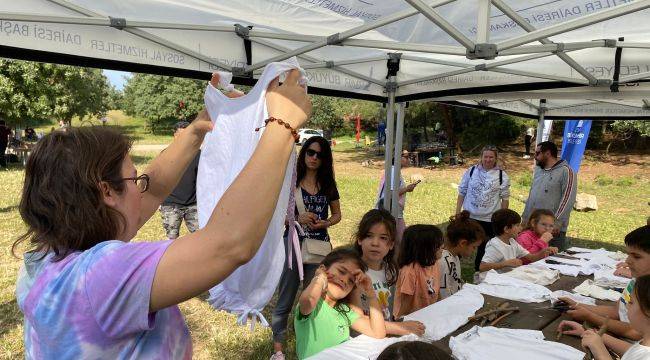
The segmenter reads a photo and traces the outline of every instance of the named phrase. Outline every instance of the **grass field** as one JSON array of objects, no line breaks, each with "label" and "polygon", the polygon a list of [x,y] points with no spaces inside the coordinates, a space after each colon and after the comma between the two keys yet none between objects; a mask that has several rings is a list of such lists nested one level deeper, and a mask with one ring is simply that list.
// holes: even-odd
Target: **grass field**
[{"label": "grass field", "polygon": [[[623,236],[631,230],[645,223],[649,214],[650,185],[647,155],[621,156],[606,160],[590,155],[585,161],[579,177],[579,191],[597,195],[600,209],[594,212],[572,214],[568,236],[575,238],[574,244],[589,247],[606,247],[612,249],[621,249]],[[0,255],[0,359],[14,359],[23,357],[22,317],[17,307],[14,294],[16,277],[21,261],[10,254],[11,243],[25,229],[17,209],[21,194],[23,170],[15,166],[9,171],[0,171],[0,245],[3,250]],[[235,316],[216,311],[207,304],[204,297],[198,297],[180,305],[191,330],[194,346],[194,356],[198,359],[268,359],[271,353],[270,330],[257,327],[254,332],[236,325]],[[345,141],[334,147],[336,174],[341,200],[343,220],[330,230],[331,237],[336,245],[348,244],[360,217],[373,205],[381,169],[381,163],[368,168],[360,165],[361,161],[368,159],[381,160],[364,149],[355,149],[352,143]],[[414,192],[408,195],[405,216],[407,223],[444,224],[454,210],[457,190],[452,186],[459,181],[465,167],[428,170],[417,168],[405,168],[402,173],[407,181],[415,174],[422,175],[425,179]],[[530,160],[521,160],[514,152],[501,157],[505,167],[512,178],[511,207],[518,212],[522,212],[530,181]],[[165,238],[159,216],[154,216],[141,230],[134,241],[151,241]],[[136,121],[125,118],[116,118],[119,125],[127,127],[128,132],[141,138],[135,140],[142,144],[163,143],[172,139],[146,136],[137,128]],[[141,171],[156,153],[138,152],[133,154],[134,161]],[[289,355],[293,359],[293,335],[290,334]],[[470,277],[468,264],[472,260],[467,258],[464,277]],[[269,321],[273,302],[264,312]]]}]

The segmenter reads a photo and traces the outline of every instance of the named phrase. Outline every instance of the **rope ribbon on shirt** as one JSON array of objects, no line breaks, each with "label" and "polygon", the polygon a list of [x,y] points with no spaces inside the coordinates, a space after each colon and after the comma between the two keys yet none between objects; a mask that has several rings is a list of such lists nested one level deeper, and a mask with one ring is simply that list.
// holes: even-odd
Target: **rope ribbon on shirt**
[{"label": "rope ribbon on shirt", "polygon": [[268,322],[263,315],[259,310],[248,307],[247,306],[247,310],[243,311],[241,315],[237,318],[237,324],[242,326],[246,325],[249,316],[251,317],[250,330],[253,331],[258,318],[260,323],[264,327],[268,327],[269,323]]},{"label": "rope ribbon on shirt", "polygon": [[[295,252],[299,276],[299,279],[302,281],[304,277],[304,272],[298,235],[298,231],[301,236],[305,236],[302,226],[295,220],[295,191],[290,191],[289,202],[287,209],[287,215],[286,215],[288,227],[287,256],[288,268],[292,270],[292,260],[293,252]],[[292,165],[293,172],[292,170],[291,190],[294,188],[297,180],[297,175],[295,163],[295,158]]]}]

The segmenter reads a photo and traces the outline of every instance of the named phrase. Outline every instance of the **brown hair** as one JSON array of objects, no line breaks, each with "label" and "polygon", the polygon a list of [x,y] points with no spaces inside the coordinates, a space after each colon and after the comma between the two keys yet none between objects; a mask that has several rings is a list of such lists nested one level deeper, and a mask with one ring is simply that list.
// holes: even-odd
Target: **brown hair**
[{"label": "brown hair", "polygon": [[526,225],[526,229],[533,230],[536,223],[540,220],[542,216],[548,216],[552,217],[555,222],[555,215],[551,210],[545,209],[535,209],[531,214],[528,221]]},{"label": "brown hair", "polygon": [[443,244],[443,235],[441,230],[435,225],[423,224],[416,224],[410,226],[405,229],[401,242],[401,246],[399,254],[398,264],[400,268],[413,263],[417,263],[423,267],[433,266],[437,260],[436,253]]},{"label": "brown hair", "polygon": [[446,230],[448,243],[455,247],[462,239],[466,240],[470,243],[485,241],[486,234],[480,224],[476,221],[470,218],[470,212],[464,209],[462,212],[450,218],[450,222]]},{"label": "brown hair", "polygon": [[504,234],[506,227],[511,227],[517,224],[521,223],[521,218],[519,214],[513,210],[509,209],[499,209],[492,214],[491,219],[492,224],[494,232],[498,236]]},{"label": "brown hair", "polygon": [[53,252],[55,261],[61,260],[74,251],[86,250],[103,241],[115,239],[126,225],[126,221],[121,213],[105,204],[102,197],[100,182],[105,181],[117,192],[123,191],[125,187],[121,174],[122,164],[131,147],[131,141],[119,132],[108,127],[83,127],[70,129],[66,132],[55,131],[43,137],[36,145],[26,164],[24,184],[19,209],[22,218],[28,227],[27,231],[16,240],[12,247],[13,253],[21,242],[29,240],[34,252]]},{"label": "brown hair", "polygon": [[384,258],[384,269],[387,283],[390,286],[394,285],[397,280],[397,265],[395,259],[395,248],[398,244],[395,244],[396,234],[396,221],[392,214],[386,210],[382,209],[373,209],[365,213],[359,224],[355,237],[354,247],[359,254],[363,255],[363,251],[358,242],[364,239],[370,230],[371,227],[379,223],[384,224],[388,232],[390,239],[394,245],[393,249],[389,250],[388,254]]}]

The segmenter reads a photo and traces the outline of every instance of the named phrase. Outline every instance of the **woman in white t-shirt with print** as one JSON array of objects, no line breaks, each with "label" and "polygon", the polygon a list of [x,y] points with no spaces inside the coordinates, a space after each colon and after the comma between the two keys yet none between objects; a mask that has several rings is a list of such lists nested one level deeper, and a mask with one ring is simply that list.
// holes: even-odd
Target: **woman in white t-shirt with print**
[{"label": "woman in white t-shirt with print", "polygon": [[[367,275],[371,278],[373,287],[384,316],[387,334],[398,335],[415,334],[419,336],[423,335],[425,328],[422,323],[415,321],[392,322],[392,311],[394,288],[398,274],[394,251],[396,228],[395,218],[387,211],[383,209],[372,209],[365,214],[360,222],[356,233],[354,246],[368,266]],[[365,312],[359,315],[369,316],[369,303],[359,292],[352,292],[352,302]]]},{"label": "woman in white t-shirt with print", "polygon": [[[469,168],[464,174],[459,185],[457,202],[455,214],[459,214],[462,209],[469,211],[471,219],[476,220],[483,228],[486,235],[486,241],[495,236],[492,226],[491,218],[495,211],[509,208],[510,180],[506,172],[497,166],[498,151],[495,146],[488,145],[483,148],[481,152],[481,159],[480,163]],[[475,261],[475,270],[479,271],[479,266],[485,252],[486,243],[485,241],[479,246]]]}]

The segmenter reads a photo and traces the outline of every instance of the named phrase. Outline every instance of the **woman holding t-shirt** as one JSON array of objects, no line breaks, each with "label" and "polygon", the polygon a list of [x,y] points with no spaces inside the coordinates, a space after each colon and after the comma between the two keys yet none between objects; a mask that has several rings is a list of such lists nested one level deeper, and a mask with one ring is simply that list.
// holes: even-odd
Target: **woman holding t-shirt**
[{"label": "woman holding t-shirt", "polygon": [[[202,111],[187,129],[153,160],[144,173],[139,174],[129,155],[131,140],[111,127],[82,127],[49,133],[37,143],[27,162],[19,212],[26,225],[26,232],[14,244],[13,250],[27,246],[16,287],[17,303],[24,316],[24,339],[25,357],[31,359],[188,359],[193,356],[190,332],[177,305],[206,292],[253,258],[263,241],[267,228],[275,209],[294,143],[292,131],[274,122],[267,126],[251,158],[222,197],[203,228],[173,241],[131,242],[174,188],[188,165],[198,152],[205,135],[214,126],[206,112]],[[276,78],[267,88],[266,105],[269,116],[281,119],[293,129],[300,128],[311,112],[311,103],[303,87],[299,84],[300,72],[292,69],[281,86]]]},{"label": "woman holding t-shirt", "polygon": [[507,173],[497,166],[497,160],[498,154],[495,146],[489,145],[483,148],[481,152],[481,159],[480,163],[469,168],[464,174],[458,189],[458,194],[456,210],[456,214],[460,213],[462,209],[469,211],[471,219],[476,220],[482,227],[486,235],[485,239],[478,248],[475,261],[475,269],[477,272],[484,254],[487,241],[495,236],[491,221],[491,217],[494,212],[500,209],[507,209],[509,205],[510,181]]},{"label": "woman holding t-shirt", "polygon": [[[328,228],[340,222],[341,214],[339,196],[334,175],[332,154],[329,142],[324,137],[316,136],[306,140],[300,151],[297,161],[297,178],[296,185],[302,196],[305,212],[300,214],[296,207],[296,217],[305,232],[305,238],[320,240],[330,242]],[[271,359],[277,360],[284,359],[282,351],[282,344],[286,339],[287,320],[300,284],[299,274],[295,257],[290,260],[293,262],[291,270],[285,265],[280,281],[278,290],[279,294],[277,303],[272,315],[272,326],[274,349],[274,354]],[[307,286],[311,281],[319,264],[303,264],[304,272],[303,287]],[[287,237],[285,235],[285,245],[290,246],[286,241]]]}]

